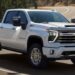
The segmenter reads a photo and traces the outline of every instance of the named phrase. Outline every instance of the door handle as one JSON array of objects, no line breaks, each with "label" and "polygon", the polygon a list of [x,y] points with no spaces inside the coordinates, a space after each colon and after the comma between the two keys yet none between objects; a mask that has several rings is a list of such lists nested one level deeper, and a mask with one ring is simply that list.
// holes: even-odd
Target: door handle
[{"label": "door handle", "polygon": [[11,28],[12,30],[16,30],[16,28]]}]

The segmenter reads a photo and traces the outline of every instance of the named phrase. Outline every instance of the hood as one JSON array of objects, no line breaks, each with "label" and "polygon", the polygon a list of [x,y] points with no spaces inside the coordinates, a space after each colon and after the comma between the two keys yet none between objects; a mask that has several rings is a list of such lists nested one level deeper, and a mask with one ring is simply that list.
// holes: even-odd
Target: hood
[{"label": "hood", "polygon": [[55,30],[68,30],[66,29],[73,30],[74,29],[75,31],[75,23],[69,23],[57,22],[52,22],[48,23],[31,23],[31,28],[38,29],[42,29]]},{"label": "hood", "polygon": [[75,23],[66,23],[60,22],[62,23],[58,22],[50,22],[52,23],[47,23],[52,27],[75,27]]},{"label": "hood", "polygon": [[58,28],[61,27],[59,28],[68,27],[75,27],[75,23],[70,23],[58,22],[50,22],[48,23],[30,23],[33,25],[39,27],[45,27],[49,28],[50,27]]}]

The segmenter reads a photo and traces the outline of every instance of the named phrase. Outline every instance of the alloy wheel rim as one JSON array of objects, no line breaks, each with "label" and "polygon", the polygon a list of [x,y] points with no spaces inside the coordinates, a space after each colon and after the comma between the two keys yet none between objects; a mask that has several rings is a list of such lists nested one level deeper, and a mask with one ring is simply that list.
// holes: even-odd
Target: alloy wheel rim
[{"label": "alloy wheel rim", "polygon": [[31,52],[31,60],[33,64],[37,66],[38,65],[40,64],[42,56],[41,55],[41,51],[37,48],[33,48],[33,50]]}]

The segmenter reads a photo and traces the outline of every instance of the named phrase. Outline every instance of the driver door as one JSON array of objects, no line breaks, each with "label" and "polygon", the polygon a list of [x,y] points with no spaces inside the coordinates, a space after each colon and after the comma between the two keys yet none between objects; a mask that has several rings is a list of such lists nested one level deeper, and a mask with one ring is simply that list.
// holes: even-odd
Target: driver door
[{"label": "driver door", "polygon": [[[2,23],[2,27],[0,29],[0,39],[1,37],[0,41],[2,42],[2,46],[14,49],[18,49],[25,50],[26,46],[25,48],[25,40],[26,30],[23,30],[21,26],[14,26],[12,21],[13,17],[17,16],[21,16],[21,21],[24,21],[24,18],[23,17],[27,18],[25,16],[24,17],[25,13],[18,11],[11,11],[7,13],[6,18],[3,24]],[[22,14],[23,14],[24,15],[22,15]]]}]

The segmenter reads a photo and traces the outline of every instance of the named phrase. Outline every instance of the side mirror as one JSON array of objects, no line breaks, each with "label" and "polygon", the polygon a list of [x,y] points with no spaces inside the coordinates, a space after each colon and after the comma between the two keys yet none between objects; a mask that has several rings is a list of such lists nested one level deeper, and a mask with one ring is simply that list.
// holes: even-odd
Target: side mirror
[{"label": "side mirror", "polygon": [[20,26],[21,20],[21,18],[19,17],[13,17],[13,25],[16,26]]},{"label": "side mirror", "polygon": [[24,31],[26,29],[27,21],[25,25],[25,23],[21,21],[21,17],[17,16],[19,17],[13,17],[13,25],[16,26],[21,26]]},{"label": "side mirror", "polygon": [[71,19],[71,22],[74,23],[75,23],[75,19]]},{"label": "side mirror", "polygon": [[26,28],[26,26],[24,22],[21,22],[21,26],[24,31]]}]

